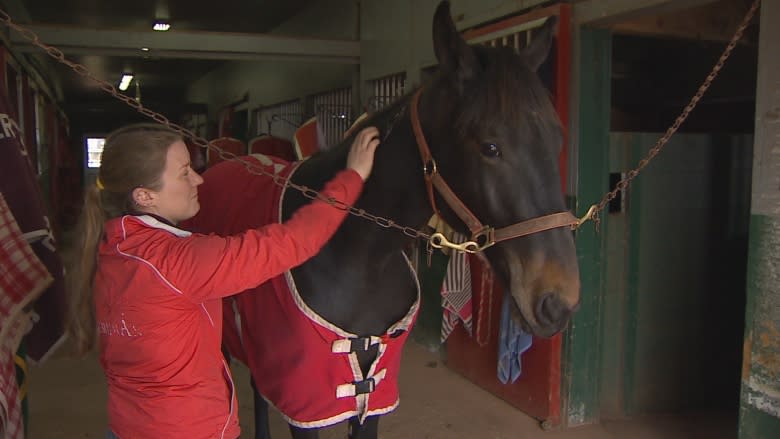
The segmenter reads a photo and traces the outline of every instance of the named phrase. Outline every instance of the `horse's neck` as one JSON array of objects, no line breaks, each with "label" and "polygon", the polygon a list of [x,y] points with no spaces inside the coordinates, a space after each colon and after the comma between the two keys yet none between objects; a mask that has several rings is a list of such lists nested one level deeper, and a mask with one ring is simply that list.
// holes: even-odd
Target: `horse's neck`
[{"label": "horse's neck", "polygon": [[[425,224],[431,213],[426,200],[424,183],[419,157],[408,116],[392,126],[391,135],[380,144],[377,151],[373,170],[355,207],[371,214],[391,220],[402,225],[417,228]],[[353,257],[361,257],[368,254],[385,255],[401,250],[410,238],[394,228],[386,229],[370,220],[350,215],[326,248],[340,251],[333,257],[347,261]],[[293,178],[294,182],[319,189],[338,172],[343,169],[349,149],[349,141],[302,163]]]},{"label": "horse's neck", "polygon": [[[326,319],[352,332],[365,334],[381,332],[404,315],[416,296],[415,280],[402,253],[410,238],[399,230],[384,228],[371,221],[350,215],[334,236],[320,253],[292,271],[301,295],[306,303]],[[381,143],[376,154],[374,168],[355,207],[363,209],[370,214],[383,217],[409,227],[418,228],[424,225],[431,213],[427,204],[420,162],[409,121],[407,117],[396,122],[389,137]],[[342,145],[320,157],[313,157],[300,165],[293,178],[296,183],[305,184],[318,189],[339,170],[343,169],[349,146]],[[289,206],[285,202],[285,211],[289,213]]]}]

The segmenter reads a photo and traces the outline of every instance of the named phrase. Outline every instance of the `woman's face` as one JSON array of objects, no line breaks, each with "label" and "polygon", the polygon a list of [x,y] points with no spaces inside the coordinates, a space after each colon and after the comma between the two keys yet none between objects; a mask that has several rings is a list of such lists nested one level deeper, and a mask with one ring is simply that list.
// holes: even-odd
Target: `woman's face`
[{"label": "woman's face", "polygon": [[202,177],[193,170],[191,166],[190,155],[184,142],[178,141],[170,146],[167,152],[165,166],[161,179],[162,187],[157,191],[148,190],[149,204],[139,203],[144,211],[156,214],[175,224],[188,219],[196,215],[200,207],[199,203],[197,186],[203,183]]}]

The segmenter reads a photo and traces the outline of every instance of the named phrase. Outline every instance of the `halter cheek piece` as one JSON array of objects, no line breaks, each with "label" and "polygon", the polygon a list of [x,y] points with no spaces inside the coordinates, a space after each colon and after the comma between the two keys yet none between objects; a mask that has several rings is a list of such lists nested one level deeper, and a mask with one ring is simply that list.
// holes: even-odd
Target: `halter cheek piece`
[{"label": "halter cheek piece", "polygon": [[482,224],[477,218],[465,205],[452,190],[439,173],[435,161],[432,156],[420,124],[418,108],[422,87],[414,94],[410,105],[412,126],[423,164],[423,169],[429,201],[435,213],[439,215],[435,200],[434,187],[445,202],[467,226],[471,233],[470,240],[463,243],[450,243],[442,233],[436,233],[431,236],[430,245],[436,248],[445,247],[470,253],[480,252],[498,242],[516,238],[560,227],[568,227],[575,229],[582,223],[586,221],[592,213],[593,208],[580,220],[568,211],[555,213],[534,218],[497,229]]}]

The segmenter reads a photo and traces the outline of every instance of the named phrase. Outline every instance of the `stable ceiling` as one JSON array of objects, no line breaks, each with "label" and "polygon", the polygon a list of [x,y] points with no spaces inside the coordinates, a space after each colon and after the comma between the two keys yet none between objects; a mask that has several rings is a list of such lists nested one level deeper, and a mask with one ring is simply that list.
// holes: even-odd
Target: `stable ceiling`
[{"label": "stable ceiling", "polygon": [[[129,1],[107,0],[0,0],[0,5],[12,18],[39,33],[42,41],[50,43],[64,51],[68,59],[86,66],[95,76],[116,84],[124,71],[133,72],[140,83],[144,103],[181,100],[188,85],[229,60],[271,59],[278,60],[317,60],[327,62],[355,63],[359,61],[359,43],[290,38],[278,39],[268,34],[310,6],[315,0],[139,0]],[[751,0],[675,0],[674,5],[684,3],[694,8],[682,12],[651,14],[609,25],[614,32],[697,39],[727,40]],[[101,107],[112,100],[92,82],[74,73],[65,66],[46,60],[60,80],[66,106]],[[48,59],[39,49],[27,46],[18,33],[12,32],[11,38],[16,49],[27,51],[42,59]],[[151,32],[154,18],[170,19],[173,29],[167,33]],[[614,3],[573,1],[585,11],[598,11],[594,4],[605,8]],[[153,47],[148,53],[141,52],[140,47]],[[756,40],[751,29],[748,41]],[[135,95],[132,85],[127,94]]]},{"label": "stable ceiling", "polygon": [[[262,59],[273,55],[256,48],[285,48],[285,41],[268,40],[265,34],[301,12],[313,0],[222,0],[216,1],[190,0],[128,1],[102,0],[0,0],[0,6],[17,22],[29,27],[41,36],[41,40],[62,49],[69,60],[86,66],[96,77],[117,84],[123,71],[132,72],[140,82],[143,101],[162,101],[182,98],[187,85],[223,63],[236,59]],[[42,61],[51,65],[61,82],[65,105],[70,106],[106,101],[107,95],[91,81],[74,73],[67,67],[55,62]],[[18,33],[12,31],[11,38],[15,47],[43,59],[49,58],[39,49],[26,46]],[[169,19],[172,25],[170,32],[152,32],[151,27],[154,19]],[[149,52],[142,52],[140,47],[153,47]],[[127,93],[135,95],[134,83]],[[203,49],[210,45],[214,46],[207,54]],[[241,52],[232,49],[249,47]],[[328,48],[315,50],[328,52]]]}]

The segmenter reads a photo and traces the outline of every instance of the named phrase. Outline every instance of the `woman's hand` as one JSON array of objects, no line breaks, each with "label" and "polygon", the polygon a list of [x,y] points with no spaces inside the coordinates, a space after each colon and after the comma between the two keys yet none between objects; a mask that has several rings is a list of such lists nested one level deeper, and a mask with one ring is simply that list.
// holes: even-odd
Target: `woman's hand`
[{"label": "woman's hand", "polygon": [[351,148],[347,158],[347,168],[353,169],[361,176],[364,181],[370,176],[373,165],[374,156],[376,149],[380,142],[379,137],[379,130],[375,127],[366,127],[357,134]]}]

